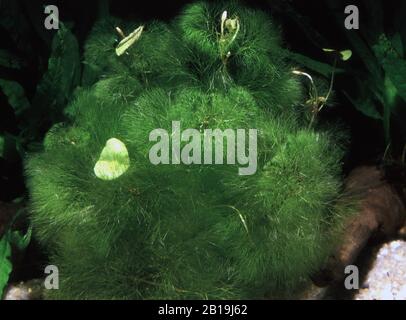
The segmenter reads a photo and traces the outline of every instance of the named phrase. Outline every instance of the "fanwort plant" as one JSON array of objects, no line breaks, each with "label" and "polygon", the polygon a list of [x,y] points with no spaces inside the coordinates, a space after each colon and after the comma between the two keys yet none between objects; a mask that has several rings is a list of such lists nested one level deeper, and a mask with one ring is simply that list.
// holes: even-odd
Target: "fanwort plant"
[{"label": "fanwort plant", "polygon": [[[65,112],[71,121],[53,126],[45,139],[43,152],[32,155],[26,165],[32,200],[32,221],[36,237],[49,252],[50,262],[60,269],[60,289],[47,291],[48,298],[144,299],[159,298],[258,298],[291,294],[302,287],[325,260],[333,245],[345,210],[339,201],[341,187],[340,162],[343,151],[335,139],[337,132],[316,130],[303,123],[298,106],[304,98],[301,82],[286,62],[286,51],[282,49],[278,29],[266,14],[228,2],[219,4],[197,3],[189,6],[170,24],[154,22],[139,30],[140,24],[124,23],[112,18],[97,23],[85,46],[85,87],[80,90]],[[243,176],[237,175],[238,165],[153,165],[147,156],[154,143],[149,141],[149,133],[159,127],[170,132],[172,121],[181,121],[184,128],[193,128],[204,134],[205,129],[258,129],[258,167],[255,175]],[[121,41],[114,47],[114,26],[122,30]]]}]

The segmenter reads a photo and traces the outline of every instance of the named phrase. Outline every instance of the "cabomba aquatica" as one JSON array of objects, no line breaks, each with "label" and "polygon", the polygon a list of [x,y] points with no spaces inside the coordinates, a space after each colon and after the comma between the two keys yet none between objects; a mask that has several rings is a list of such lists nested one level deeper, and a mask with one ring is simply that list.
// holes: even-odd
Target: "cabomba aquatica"
[{"label": "cabomba aquatica", "polygon": [[[190,165],[212,164],[221,165],[234,165],[237,163],[243,166],[238,169],[238,175],[251,175],[255,174],[257,167],[257,129],[249,129],[247,134],[245,129],[227,129],[223,131],[219,129],[190,129],[182,130],[180,121],[172,121],[172,131],[170,135],[165,129],[155,129],[149,133],[149,141],[159,141],[152,146],[149,152],[149,158],[151,163],[155,165],[177,165],[181,164]],[[181,141],[185,143],[182,148],[180,147]]]},{"label": "cabomba aquatica", "polygon": [[[305,286],[309,278],[326,260],[339,234],[341,222],[347,211],[341,202],[341,160],[343,152],[339,138],[342,132],[310,126],[299,105],[308,99],[300,78],[292,72],[294,66],[287,64],[279,29],[267,14],[231,2],[215,3],[196,2],[185,7],[179,16],[169,22],[134,23],[121,21],[112,17],[97,22],[85,44],[85,84],[65,111],[70,122],[55,125],[47,134],[42,152],[31,154],[26,166],[29,183],[34,234],[49,254],[51,263],[60,269],[60,290],[47,290],[47,298],[146,299],[177,299],[204,298],[217,299],[278,297],[292,294]],[[155,142],[148,141],[149,133],[158,128],[171,132],[172,121],[182,121],[182,127],[195,129],[202,134],[203,129],[257,129],[257,169],[254,175],[237,175],[239,164],[153,165],[148,155]],[[115,48],[112,44],[116,36],[115,26],[123,38]]]}]

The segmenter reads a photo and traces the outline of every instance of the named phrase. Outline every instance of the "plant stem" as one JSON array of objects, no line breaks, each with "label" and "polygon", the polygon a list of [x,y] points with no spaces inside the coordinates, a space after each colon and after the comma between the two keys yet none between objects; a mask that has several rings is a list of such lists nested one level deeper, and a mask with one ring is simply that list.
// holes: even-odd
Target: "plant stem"
[{"label": "plant stem", "polygon": [[335,77],[335,73],[337,65],[337,58],[335,58],[332,72],[331,76],[330,85],[328,92],[325,98],[325,100],[318,110],[319,113],[322,109],[323,109],[331,95],[333,88]]},{"label": "plant stem", "polygon": [[[333,68],[331,76],[329,89],[323,103],[315,110],[313,110],[311,120],[309,124],[309,129],[312,128],[312,127],[319,112],[324,108],[328,101],[332,93],[333,88],[334,84],[336,67],[337,67],[337,58],[335,58],[333,66]],[[314,84],[312,80],[312,85],[314,88],[314,90],[316,98],[316,103],[318,103],[318,99],[319,99],[316,86]]]}]

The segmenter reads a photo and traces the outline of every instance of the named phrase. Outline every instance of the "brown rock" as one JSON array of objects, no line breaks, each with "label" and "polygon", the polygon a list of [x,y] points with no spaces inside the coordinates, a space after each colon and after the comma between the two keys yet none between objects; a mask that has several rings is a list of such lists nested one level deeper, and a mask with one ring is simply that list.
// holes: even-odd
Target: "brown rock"
[{"label": "brown rock", "polygon": [[350,200],[354,199],[358,201],[358,212],[354,215],[346,222],[344,236],[341,243],[337,249],[335,254],[331,256],[328,262],[323,270],[313,277],[313,282],[319,286],[325,286],[333,282],[341,281],[345,276],[344,271],[345,267],[354,263],[361,251],[370,240],[394,237],[405,223],[406,212],[405,205],[397,192],[386,180],[382,171],[374,167],[365,166],[355,169],[346,180],[345,187],[345,196]]}]

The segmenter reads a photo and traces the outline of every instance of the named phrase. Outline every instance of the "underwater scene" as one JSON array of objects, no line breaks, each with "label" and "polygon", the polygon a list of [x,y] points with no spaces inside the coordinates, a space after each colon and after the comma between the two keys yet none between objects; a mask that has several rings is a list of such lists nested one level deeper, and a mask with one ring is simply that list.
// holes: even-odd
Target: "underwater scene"
[{"label": "underwater scene", "polygon": [[[205,306],[194,314],[239,316],[248,314],[246,305],[240,300],[406,300],[406,1],[358,0],[150,1],[110,0],[71,1],[55,0],[0,0],[0,300],[146,300],[169,301],[194,300],[233,301],[220,308]],[[155,315],[192,317],[192,309],[160,303]]]}]

